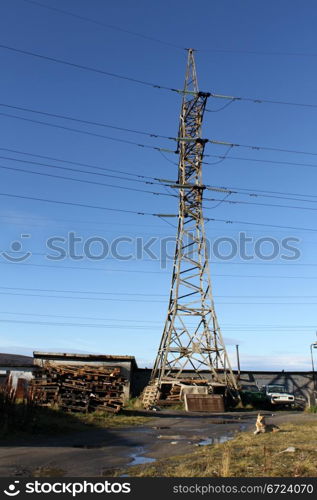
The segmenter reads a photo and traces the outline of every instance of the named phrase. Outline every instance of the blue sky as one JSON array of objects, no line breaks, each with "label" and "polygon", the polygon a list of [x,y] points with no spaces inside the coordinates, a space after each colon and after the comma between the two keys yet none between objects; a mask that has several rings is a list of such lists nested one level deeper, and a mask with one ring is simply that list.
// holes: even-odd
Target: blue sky
[{"label": "blue sky", "polygon": [[[220,94],[316,104],[316,2],[282,1],[197,1],[194,10],[190,1],[158,2],[112,2],[97,0],[41,0],[43,5],[60,8],[116,27],[120,30],[91,23],[21,0],[3,0],[0,18],[2,44],[168,87],[182,88],[185,70],[186,52],[173,46],[197,48],[196,59],[200,89]],[[118,237],[136,238],[173,237],[176,230],[169,224],[154,217],[0,196],[1,250],[16,258],[12,242],[23,241],[22,249],[34,254],[20,264],[12,263],[2,254],[0,258],[1,274],[0,342],[2,351],[24,352],[28,349],[98,352],[135,355],[141,366],[150,366],[155,357],[165,318],[170,284],[171,262],[162,270],[159,260],[133,259],[128,261],[80,259],[46,260],[46,239],[56,236],[64,239],[71,231],[84,240],[97,237],[112,241]],[[206,226],[209,239],[225,237],[237,239],[241,230],[254,239],[265,237],[276,238],[279,244],[285,237],[296,237],[300,258],[295,261],[254,259],[247,261],[238,258],[228,261],[212,258],[211,270],[218,317],[234,364],[234,344],[240,344],[242,368],[310,369],[309,344],[316,340],[316,232],[251,225],[210,222]],[[129,173],[175,180],[177,173],[176,156],[151,149],[34,123],[1,114],[1,147],[11,151],[0,150],[0,167],[16,168],[21,171],[0,168],[2,193],[149,213],[177,213],[177,198],[26,173],[21,169],[169,194],[168,188],[37,165],[29,161],[95,172],[99,170],[77,166],[78,162]],[[1,103],[172,137],[177,133],[180,99],[178,94],[1,49]],[[313,155],[236,148],[231,149],[226,160],[215,165],[204,165],[204,181],[208,184],[244,189],[274,191],[297,197],[300,201],[231,195],[230,200],[315,208],[315,200],[303,202],[299,195],[316,196],[317,158]],[[225,109],[205,115],[203,136],[216,140],[316,153],[315,134],[317,108],[235,102]],[[206,217],[289,227],[317,229],[315,211],[265,206],[206,202]],[[171,141],[2,107],[0,112],[157,147],[174,149]],[[206,154],[224,155],[226,148],[208,143]],[[223,101],[209,98],[208,109],[217,110],[223,106]],[[57,158],[65,162],[23,155],[21,152]],[[137,33],[173,44],[159,43],[125,31]],[[122,242],[121,252],[128,253],[132,245]],[[270,252],[270,246],[263,244],[263,252]],[[207,196],[221,198],[210,191]]]}]

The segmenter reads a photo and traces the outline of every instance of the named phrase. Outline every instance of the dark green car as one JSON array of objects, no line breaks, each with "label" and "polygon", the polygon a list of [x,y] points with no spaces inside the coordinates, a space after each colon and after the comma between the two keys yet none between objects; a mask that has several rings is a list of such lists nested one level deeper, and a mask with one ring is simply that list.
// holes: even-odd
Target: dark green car
[{"label": "dark green car", "polygon": [[247,405],[249,404],[257,408],[265,408],[267,405],[267,399],[265,394],[255,385],[243,385],[240,391],[240,394],[243,405]]}]

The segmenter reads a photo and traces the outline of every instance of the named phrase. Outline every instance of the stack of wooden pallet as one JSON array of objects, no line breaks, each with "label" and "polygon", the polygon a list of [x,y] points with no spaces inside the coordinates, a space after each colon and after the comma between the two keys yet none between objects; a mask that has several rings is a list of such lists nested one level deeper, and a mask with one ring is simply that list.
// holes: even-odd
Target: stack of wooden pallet
[{"label": "stack of wooden pallet", "polygon": [[208,379],[196,379],[184,378],[175,380],[166,378],[161,381],[161,386],[160,399],[158,399],[157,404],[160,406],[165,406],[182,404],[184,399],[183,395],[182,388],[190,386],[195,386],[200,387],[207,386],[208,382]]},{"label": "stack of wooden pallet", "polygon": [[176,405],[181,403],[181,384],[175,383],[173,383],[168,394],[167,393],[166,399],[161,399],[158,401],[158,405]]},{"label": "stack of wooden pallet", "polygon": [[34,403],[41,406],[57,406],[65,411],[78,412],[89,412],[97,410],[102,410],[107,412],[116,413],[120,411],[124,401],[124,388],[126,381],[121,375],[119,367],[97,367],[73,365],[58,365],[47,363],[42,369],[37,370],[34,374],[34,378],[31,383],[31,396]]}]

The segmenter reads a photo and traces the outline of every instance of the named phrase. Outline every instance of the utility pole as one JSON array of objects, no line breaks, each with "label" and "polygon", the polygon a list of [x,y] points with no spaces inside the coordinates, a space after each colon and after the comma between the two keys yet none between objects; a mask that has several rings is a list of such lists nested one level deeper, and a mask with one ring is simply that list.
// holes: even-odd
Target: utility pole
[{"label": "utility pole", "polygon": [[239,345],[236,345],[236,349],[237,363],[238,381],[240,378],[240,362],[239,349]]},{"label": "utility pole", "polygon": [[317,396],[316,381],[315,374],[314,357],[313,352],[313,348],[317,348],[317,342],[315,342],[310,345],[311,360],[312,366],[312,374],[313,392],[313,404],[316,404]]},{"label": "utility pole", "polygon": [[[163,379],[177,379],[181,377],[184,370],[192,370],[195,379],[205,378],[207,370],[211,376],[211,384],[220,385],[237,391],[237,382],[231,368],[215,310],[212,292],[202,205],[204,188],[202,180],[202,165],[206,140],[202,138],[202,122],[209,93],[199,92],[193,50],[189,49],[180,118],[178,141],[179,164],[177,185],[172,186],[179,189],[179,208],[177,237],[168,310],[162,337],[151,378],[152,383],[156,382],[159,387]],[[204,369],[205,374],[201,374]]]}]

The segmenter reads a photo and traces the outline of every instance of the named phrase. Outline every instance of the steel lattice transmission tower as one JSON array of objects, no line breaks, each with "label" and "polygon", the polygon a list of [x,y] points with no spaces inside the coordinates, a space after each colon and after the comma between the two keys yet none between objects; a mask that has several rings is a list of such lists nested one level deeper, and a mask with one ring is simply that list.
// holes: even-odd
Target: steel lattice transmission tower
[{"label": "steel lattice transmission tower", "polygon": [[164,378],[180,378],[183,370],[193,370],[196,378],[205,378],[206,374],[202,377],[201,370],[210,371],[212,376],[212,382],[224,384],[229,388],[237,389],[236,379],[232,371],[216,315],[213,301],[202,206],[204,187],[202,180],[202,163],[206,141],[202,137],[202,122],[209,93],[199,92],[193,50],[189,49],[179,128],[178,145],[179,159],[177,188],[179,188],[179,205],[178,228],[171,287],[167,316],[161,341],[151,378],[152,382],[156,381],[160,383]]}]

